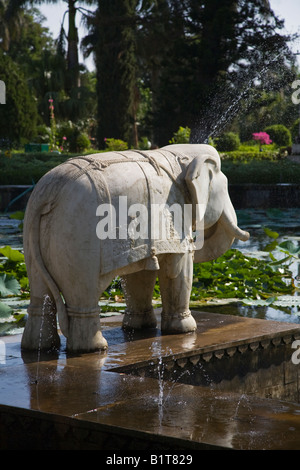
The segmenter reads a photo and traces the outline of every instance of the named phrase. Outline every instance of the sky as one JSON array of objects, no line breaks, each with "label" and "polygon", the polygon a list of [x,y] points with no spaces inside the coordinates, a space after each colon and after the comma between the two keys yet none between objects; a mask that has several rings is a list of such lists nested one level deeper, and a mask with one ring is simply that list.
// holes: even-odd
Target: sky
[{"label": "sky", "polygon": [[[270,0],[271,7],[276,15],[281,19],[285,19],[285,26],[286,32],[291,33],[300,32],[300,0]],[[48,27],[54,38],[58,37],[59,32],[64,13],[67,8],[67,4],[61,0],[54,4],[42,4],[39,9],[46,18],[44,25]],[[79,29],[79,35],[80,39],[87,33],[80,21],[80,15],[77,13],[77,26]],[[85,63],[89,70],[94,70],[94,63],[92,57],[84,61],[81,52],[80,54],[80,61]],[[295,43],[291,48],[294,52],[300,51],[300,39],[299,42]],[[65,26],[67,29],[67,19],[65,19]],[[298,60],[300,64],[300,55]]]},{"label": "sky", "polygon": [[[300,33],[300,0],[270,0],[271,7],[276,15],[281,19],[285,19],[285,28],[286,32],[291,33]],[[300,52],[300,40],[290,47],[294,52]]]}]

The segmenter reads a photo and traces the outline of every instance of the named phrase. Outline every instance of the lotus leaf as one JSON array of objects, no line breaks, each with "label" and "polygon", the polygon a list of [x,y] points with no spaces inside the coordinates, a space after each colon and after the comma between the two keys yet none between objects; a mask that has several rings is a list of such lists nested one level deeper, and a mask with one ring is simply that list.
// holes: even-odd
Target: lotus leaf
[{"label": "lotus leaf", "polygon": [[0,253],[4,256],[10,261],[15,262],[24,262],[24,256],[20,251],[12,249],[10,246],[6,246],[1,248],[0,249]]},{"label": "lotus leaf", "polygon": [[16,295],[20,294],[20,285],[19,283],[14,276],[5,274],[0,274],[0,296],[3,297],[7,297],[12,295]]},{"label": "lotus leaf", "polygon": [[10,317],[12,313],[12,309],[6,304],[0,301],[0,318],[5,318]]},{"label": "lotus leaf", "polygon": [[191,300],[194,301],[212,297],[221,298],[254,299],[266,299],[273,298],[275,294],[289,294],[293,293],[295,289],[291,272],[287,268],[282,261],[269,263],[264,260],[260,260],[246,256],[237,250],[231,249],[224,255],[216,260],[207,263],[197,264],[194,266],[195,276],[192,291]]}]

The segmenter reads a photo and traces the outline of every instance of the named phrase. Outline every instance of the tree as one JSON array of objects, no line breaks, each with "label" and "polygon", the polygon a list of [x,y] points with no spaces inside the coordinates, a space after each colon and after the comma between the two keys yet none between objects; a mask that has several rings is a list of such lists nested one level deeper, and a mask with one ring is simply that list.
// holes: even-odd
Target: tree
[{"label": "tree", "polygon": [[[83,16],[87,16],[90,12],[81,6],[78,6],[77,0],[64,0],[67,4],[67,9],[62,20],[61,29],[61,39],[64,35],[67,40],[67,52],[66,56],[67,60],[67,90],[70,95],[74,89],[80,87],[80,71],[82,68],[79,62],[78,46],[79,42],[78,31],[76,24],[76,15],[79,11]],[[65,16],[68,16],[68,29],[66,34],[64,27],[64,20]],[[85,3],[89,4],[93,3],[93,0],[85,0]],[[56,0],[52,0],[53,2],[58,1]]]},{"label": "tree", "polygon": [[0,139],[9,139],[12,144],[19,144],[28,141],[34,136],[36,131],[37,115],[36,103],[29,90],[26,79],[21,70],[13,61],[11,58],[0,51],[0,78],[6,83],[6,104],[0,106]]},{"label": "tree", "polygon": [[[64,0],[68,6],[62,20],[60,37],[58,38],[59,46],[58,55],[62,52],[63,48],[61,46],[65,38],[67,42],[67,50],[64,52],[66,63],[64,74],[64,89],[68,95],[73,95],[75,98],[80,95],[80,72],[84,70],[84,67],[79,63],[78,54],[78,33],[76,23],[76,15],[78,11],[85,15],[86,11],[81,5],[77,6],[77,0]],[[28,0],[0,0],[0,16],[1,18],[2,5],[4,5],[5,15],[4,20],[0,26],[0,37],[1,35],[1,28],[3,31],[2,35],[6,38],[2,42],[5,44],[9,43],[9,35],[8,33],[11,29],[18,32],[23,26],[20,29],[19,13],[22,17],[23,12],[26,11],[26,5],[29,3]],[[66,33],[64,27],[64,22],[66,15],[68,18],[68,28]],[[85,0],[86,3],[92,3],[94,0]],[[36,0],[38,4],[42,2],[42,0]],[[54,3],[58,0],[49,0]]]},{"label": "tree", "polygon": [[[277,33],[284,24],[277,19],[266,1],[260,0],[192,0],[178,1],[158,0],[154,2],[149,1],[145,3],[145,15],[141,17],[142,25],[139,33],[148,44],[148,50],[153,46],[156,62],[151,64],[152,55],[143,57],[146,65],[153,72],[157,63],[156,80],[151,82],[154,100],[153,117],[154,133],[157,145],[164,145],[180,124],[192,128],[192,141],[202,142],[207,141],[208,137],[223,132],[224,128],[234,117],[249,95],[254,83],[258,81],[265,86],[267,75],[270,83],[274,84],[274,74],[278,85],[279,68],[283,70],[290,56],[287,46],[288,37]],[[159,28],[163,14],[165,19],[163,28]],[[154,6],[159,4],[164,7],[159,12]],[[155,30],[156,40],[148,33]],[[154,47],[158,42],[159,48]]]},{"label": "tree", "polygon": [[11,41],[16,39],[20,36],[23,26],[23,12],[21,7],[17,4],[12,5],[9,0],[0,0],[0,46],[3,51],[8,51],[10,47]]},{"label": "tree", "polygon": [[176,87],[172,86],[178,75],[182,55],[185,55],[184,46],[181,39],[184,35],[183,29],[184,25],[182,8],[185,2],[181,2],[165,0],[145,0],[139,3],[137,13],[138,18],[137,39],[137,51],[140,70],[140,85],[145,90],[151,90],[152,110],[147,119],[146,127],[150,133],[150,140],[155,145],[162,142],[166,142],[185,121],[184,117],[173,113],[171,118],[169,111],[169,103],[173,102],[172,108],[177,103],[180,108],[179,97]]},{"label": "tree", "polygon": [[[20,6],[14,12],[18,20],[13,20],[13,13],[10,9],[13,0],[9,0],[6,4],[2,25],[6,25],[7,17],[11,17],[10,24],[21,23],[22,27],[14,32],[12,28],[9,29],[10,34],[6,41],[1,41],[1,30],[4,35],[6,28],[0,29],[0,47],[5,45],[5,53],[18,67],[22,73],[26,84],[32,97],[32,101],[38,109],[38,124],[50,125],[49,99],[54,99],[55,117],[59,125],[63,121],[72,120],[76,126],[76,132],[86,131],[90,133],[92,118],[96,115],[95,98],[95,80],[92,73],[85,70],[80,71],[80,85],[67,92],[69,84],[68,77],[68,67],[65,37],[62,33],[56,41],[52,39],[47,28],[43,26],[44,18],[37,9]],[[16,135],[16,140],[20,139]]]},{"label": "tree", "polygon": [[101,149],[105,146],[104,138],[112,138],[124,140],[130,145],[136,146],[137,142],[135,129],[136,121],[137,84],[136,69],[135,38],[135,16],[136,0],[99,0],[97,11],[92,20],[93,33],[85,43],[86,48],[89,42],[94,44],[95,59],[97,73],[98,119],[98,144]]},{"label": "tree", "polygon": [[291,68],[294,60],[287,46],[289,38],[277,32],[283,27],[283,22],[278,20],[270,8],[269,3],[262,0],[254,0],[250,2],[243,0],[238,1],[231,1],[232,17],[234,21],[231,30],[233,34],[225,34],[222,39],[224,43],[234,44],[234,48],[228,48],[228,58],[227,67],[220,71],[215,80],[211,79],[214,84],[213,93],[207,94],[208,99],[202,101],[203,106],[200,115],[199,123],[203,131],[194,134],[196,138],[204,140],[209,136],[216,136],[226,127],[241,110],[248,112],[252,108],[253,99],[271,90],[277,92],[292,75]]}]

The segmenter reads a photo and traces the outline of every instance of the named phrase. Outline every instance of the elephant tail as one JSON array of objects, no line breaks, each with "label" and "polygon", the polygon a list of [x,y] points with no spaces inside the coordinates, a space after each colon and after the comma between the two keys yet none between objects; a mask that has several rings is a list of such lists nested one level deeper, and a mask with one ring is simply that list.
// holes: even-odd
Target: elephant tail
[{"label": "elephant tail", "polygon": [[[24,240],[26,236],[26,243],[33,262],[51,293],[55,302],[59,325],[62,333],[66,337],[68,337],[68,319],[66,307],[61,295],[60,291],[57,285],[47,269],[44,263],[40,247],[40,228],[41,216],[50,212],[53,208],[53,203],[45,203],[41,202],[37,204],[33,193],[28,203],[24,220]],[[26,258],[26,252],[25,254],[25,260]]]}]

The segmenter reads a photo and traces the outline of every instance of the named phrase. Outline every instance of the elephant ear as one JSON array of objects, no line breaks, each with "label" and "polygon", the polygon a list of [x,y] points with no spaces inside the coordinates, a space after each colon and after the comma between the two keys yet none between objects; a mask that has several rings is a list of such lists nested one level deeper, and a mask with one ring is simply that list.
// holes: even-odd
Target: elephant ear
[{"label": "elephant ear", "polygon": [[213,175],[212,164],[216,172],[220,171],[220,160],[218,155],[201,155],[194,158],[188,166],[185,177],[186,184],[192,201],[192,219],[193,231],[196,227],[197,223],[201,222],[205,214],[209,198],[210,185]]},{"label": "elephant ear", "polygon": [[224,254],[232,245],[235,239],[246,241],[249,239],[249,233],[240,229],[237,225],[237,217],[228,193],[224,195],[224,206],[222,214],[216,223],[207,229],[204,230],[204,242],[201,248],[194,252],[194,263],[200,263],[210,261],[215,259]]},{"label": "elephant ear", "polygon": [[[228,193],[227,178],[223,177],[223,190],[215,194],[215,191],[210,191],[212,180],[215,174],[220,172],[220,159],[218,154],[206,154],[194,158],[190,163],[187,169],[185,179],[192,201],[192,220],[193,230],[196,230],[196,241],[199,226],[198,242],[196,242],[196,249],[194,253],[194,262],[206,262],[217,258],[227,251],[231,246],[235,238],[245,241],[249,238],[249,234],[240,229],[237,225],[237,218]],[[205,225],[200,225],[205,214]],[[209,207],[208,214],[205,213],[209,201]]]}]

